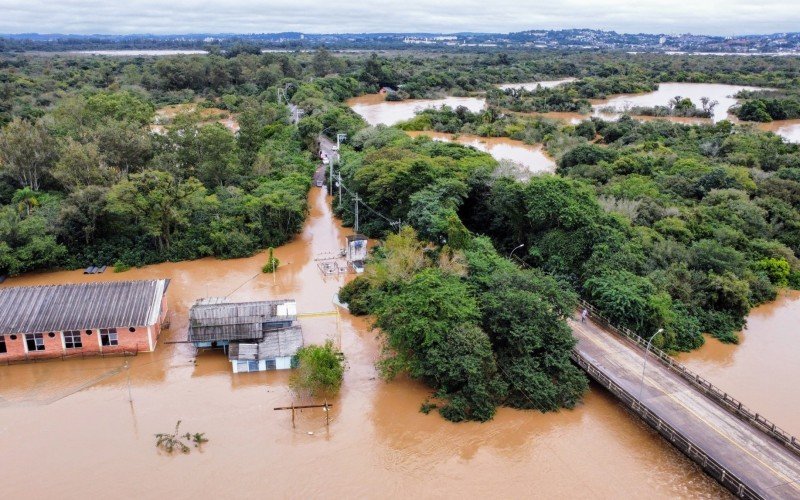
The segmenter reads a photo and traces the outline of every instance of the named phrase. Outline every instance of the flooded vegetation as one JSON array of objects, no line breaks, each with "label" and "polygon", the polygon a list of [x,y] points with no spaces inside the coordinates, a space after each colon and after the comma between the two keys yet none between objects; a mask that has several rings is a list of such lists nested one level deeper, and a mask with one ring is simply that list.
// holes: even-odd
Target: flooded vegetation
[{"label": "flooded vegetation", "polygon": [[[712,118],[714,122],[727,119],[729,115],[728,109],[738,103],[734,95],[741,90],[759,90],[753,87],[719,84],[681,83],[659,83],[657,91],[640,94],[614,96],[608,99],[594,102],[593,107],[595,115],[599,115],[601,111],[615,110],[622,113],[634,107],[645,107],[668,106],[670,100],[678,96],[691,99],[694,104],[699,106],[702,98],[707,98],[718,103],[714,108]],[[665,119],[671,120],[676,117],[665,117]]]},{"label": "flooded vegetation", "polygon": [[386,101],[384,94],[368,94],[349,99],[345,102],[369,124],[374,126],[379,124],[392,125],[411,119],[421,110],[446,106],[453,108],[463,106],[474,112],[478,112],[484,108],[486,99],[471,97],[455,97],[451,96],[440,99],[408,99],[401,101]]},{"label": "flooded vegetation", "polygon": [[[40,480],[8,482],[6,496],[109,496],[108,484],[86,481],[85,471],[113,479],[124,496],[228,496],[233,475],[244,492],[267,491],[274,496],[531,496],[621,498],[724,497],[727,492],[600,387],[590,383],[569,359],[572,337],[564,317],[579,293],[616,322],[643,333],[662,331],[655,344],[679,354],[680,361],[788,430],[798,433],[792,382],[800,376],[793,322],[800,309],[800,266],[798,147],[761,131],[769,129],[791,136],[795,123],[744,126],[713,122],[737,88],[789,87],[799,64],[791,58],[765,59],[754,73],[751,58],[692,58],[692,75],[717,84],[654,84],[684,78],[687,61],[679,56],[531,52],[515,54],[401,55],[262,52],[240,47],[242,53],[121,59],[96,57],[64,58],[26,58],[0,71],[12,97],[0,111],[0,275],[9,277],[0,287],[168,278],[169,323],[154,352],[127,358],[98,358],[0,366],[0,463],[11,478],[46,470]],[[347,357],[344,381],[328,416],[312,407],[292,416],[272,409],[295,402],[288,372],[231,373],[229,358],[219,351],[196,351],[187,339],[189,307],[201,297],[224,297],[231,301],[295,299],[306,344],[331,343]],[[360,231],[386,247],[398,228],[416,230],[414,288],[380,287],[386,310],[362,318],[334,305],[334,297],[353,276],[322,274],[319,259],[339,252],[353,222],[360,206]],[[390,327],[401,331],[411,317],[424,331],[456,332],[429,364],[445,372],[481,348],[476,377],[452,369],[448,385],[432,377],[414,381],[403,374],[387,383],[378,368]],[[581,78],[537,82],[552,95],[580,90],[584,93],[546,103],[538,117],[490,105],[480,96],[386,101],[379,88],[396,88],[413,97],[500,93],[499,81],[533,82],[547,64],[554,74]],[[591,120],[601,106],[662,105],[678,95],[695,99],[693,92],[719,101],[713,120],[681,117]],[[319,174],[309,191],[321,134],[334,140],[344,133],[335,164],[340,190],[329,198]],[[155,447],[155,434],[170,432],[177,423],[209,440],[191,453],[171,455]],[[492,344],[496,332],[518,334],[517,322],[553,313],[546,326],[523,330],[527,340],[559,327],[562,342]],[[464,320],[450,330],[426,301],[434,277]],[[465,385],[494,391],[480,416],[463,399]],[[495,174],[500,160],[520,163],[531,173],[555,171],[518,180]],[[555,303],[556,292],[529,307],[539,282],[574,297]],[[444,400],[461,412],[423,414]],[[279,265],[276,272],[263,274],[271,245]],[[62,269],[108,264],[102,275]],[[40,92],[70,82],[62,94]],[[422,341],[401,344],[414,355]],[[331,171],[332,141],[324,149]],[[383,337],[372,327],[383,319]],[[399,321],[379,317],[393,311]]]},{"label": "flooded vegetation", "polygon": [[554,160],[548,156],[541,145],[528,145],[523,142],[507,138],[485,137],[463,134],[453,134],[425,131],[409,131],[408,134],[413,137],[427,136],[437,141],[448,142],[456,142],[488,153],[499,161],[506,160],[521,165],[531,174],[547,172],[554,172],[556,165]]},{"label": "flooded vegetation", "polygon": [[[283,264],[275,276],[260,274],[265,252],[251,258],[223,261],[211,259],[154,265],[120,274],[85,276],[77,271],[30,274],[11,279],[1,286],[11,286],[162,277],[170,278],[171,329],[163,333],[156,352],[131,358],[86,359],[0,367],[0,436],[5,444],[0,453],[6,471],[15,476],[38,466],[48,469],[47,478],[33,483],[10,483],[3,491],[11,496],[46,494],[57,488],[66,499],[107,492],[107,485],[86,482],[79,471],[88,468],[101,475],[115,475],[117,487],[136,496],[222,494],[230,489],[224,481],[196,477],[196,467],[210,461],[219,475],[240,474],[251,491],[268,489],[276,495],[321,495],[332,489],[347,495],[379,490],[390,496],[436,492],[514,496],[528,494],[532,482],[543,495],[608,496],[637,495],[664,498],[726,495],[720,487],[600,389],[594,389],[576,410],[545,414],[502,409],[490,423],[451,424],[436,416],[419,413],[419,405],[430,392],[423,385],[402,379],[386,384],[374,370],[380,347],[366,320],[353,317],[344,311],[338,316],[301,317],[306,314],[333,310],[332,299],[344,278],[323,277],[313,258],[340,247],[348,231],[333,218],[323,190],[313,189],[310,196],[311,213],[300,237],[275,251]],[[271,409],[291,402],[287,372],[232,374],[226,356],[218,351],[197,353],[191,345],[168,343],[186,338],[188,309],[197,297],[221,294],[238,301],[296,297],[307,343],[319,343],[330,337],[340,343],[349,360],[341,395],[334,402],[328,431],[321,411],[298,412],[297,429],[292,428],[289,414]],[[192,431],[203,432],[210,442],[189,455],[167,456],[156,451],[153,435],[170,429],[179,418]],[[311,461],[327,464],[310,474],[300,473]],[[121,462],[137,471],[137,475],[116,475]],[[470,477],[443,485],[440,477]]]},{"label": "flooded vegetation", "polygon": [[150,130],[155,133],[162,134],[166,133],[166,127],[175,121],[175,119],[181,116],[196,120],[198,126],[207,125],[213,123],[219,123],[226,127],[230,132],[235,133],[239,131],[239,124],[236,117],[231,113],[222,109],[211,107],[200,107],[196,104],[192,103],[186,103],[184,104],[171,105],[160,108],[155,111],[154,123],[149,126]]},{"label": "flooded vegetation", "polygon": [[551,88],[575,81],[575,78],[564,78],[566,79],[552,80],[546,80],[533,82],[519,83],[510,83],[497,85],[501,90],[514,89],[534,90],[538,87],[547,88]]}]

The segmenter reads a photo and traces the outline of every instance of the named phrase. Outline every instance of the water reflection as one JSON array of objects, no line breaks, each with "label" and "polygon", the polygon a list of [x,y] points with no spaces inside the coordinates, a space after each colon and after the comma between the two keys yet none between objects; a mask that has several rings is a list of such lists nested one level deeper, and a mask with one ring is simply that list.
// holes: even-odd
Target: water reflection
[{"label": "water reflection", "polygon": [[426,136],[438,141],[447,142],[457,142],[491,154],[496,160],[508,160],[522,165],[531,173],[555,172],[556,162],[545,153],[541,144],[529,145],[523,142],[503,137],[483,137],[465,134],[454,135],[445,133],[426,131],[418,132],[409,130],[408,134],[413,137]]},{"label": "water reflection", "polygon": [[368,94],[347,100],[347,104],[352,110],[361,115],[364,120],[371,125],[385,124],[390,126],[413,118],[419,110],[430,108],[439,108],[445,105],[454,108],[463,106],[473,112],[480,112],[486,105],[485,99],[472,97],[448,97],[440,99],[409,99],[402,101],[386,101],[384,94]]}]

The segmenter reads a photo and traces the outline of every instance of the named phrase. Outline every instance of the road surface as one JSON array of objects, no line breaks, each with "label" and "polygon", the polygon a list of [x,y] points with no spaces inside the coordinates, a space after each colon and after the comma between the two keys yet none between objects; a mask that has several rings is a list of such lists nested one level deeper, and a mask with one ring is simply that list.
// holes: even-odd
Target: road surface
[{"label": "road surface", "polygon": [[644,384],[640,385],[642,378],[644,350],[619,336],[605,330],[590,320],[584,322],[569,320],[570,325],[578,342],[575,350],[629,393],[638,397],[642,403],[763,497],[781,499],[800,498],[800,458],[769,436],[726,410],[697,390],[679,375],[669,370],[651,354],[646,365]]}]

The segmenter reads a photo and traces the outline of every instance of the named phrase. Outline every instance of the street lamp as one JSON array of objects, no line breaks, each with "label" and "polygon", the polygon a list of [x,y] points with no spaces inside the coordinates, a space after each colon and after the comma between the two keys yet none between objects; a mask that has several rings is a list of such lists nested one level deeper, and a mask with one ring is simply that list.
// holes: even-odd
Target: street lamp
[{"label": "street lamp", "polygon": [[513,249],[512,250],[509,255],[509,259],[511,259],[513,257],[513,253],[518,249],[524,247],[524,242]]},{"label": "street lamp", "polygon": [[661,327],[656,333],[652,335],[648,341],[644,355],[643,360],[644,358],[643,364],[642,375],[640,385],[639,395],[637,399],[641,402],[641,396],[642,392],[646,366],[647,360],[647,355],[649,351],[651,343],[654,337],[658,335],[664,331]]}]

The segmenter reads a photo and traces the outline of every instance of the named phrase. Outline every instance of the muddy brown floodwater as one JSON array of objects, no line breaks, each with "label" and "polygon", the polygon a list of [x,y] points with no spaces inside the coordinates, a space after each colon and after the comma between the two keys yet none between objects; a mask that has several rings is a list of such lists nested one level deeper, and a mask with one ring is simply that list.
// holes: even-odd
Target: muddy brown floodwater
[{"label": "muddy brown floodwater", "polygon": [[412,137],[427,136],[434,140],[445,142],[457,142],[488,153],[498,160],[509,160],[521,164],[531,173],[555,172],[556,162],[546,154],[541,144],[532,145],[505,137],[483,137],[474,135],[462,134],[457,135],[445,133],[428,131],[408,131],[407,134]]},{"label": "muddy brown floodwater", "polygon": [[482,110],[486,103],[485,99],[473,97],[458,97],[450,96],[439,99],[408,99],[401,101],[386,101],[384,94],[367,94],[346,100],[346,104],[369,124],[373,126],[383,124],[391,126],[414,117],[418,111],[428,108],[439,108],[445,105],[455,109],[459,106],[464,106],[474,113]]},{"label": "muddy brown floodwater", "polygon": [[692,370],[702,374],[720,388],[742,401],[753,411],[758,412],[795,436],[800,437],[800,399],[798,395],[797,383],[800,377],[800,291],[786,291],[781,293],[777,300],[753,309],[748,317],[746,329],[740,333],[739,345],[724,344],[713,338],[707,338],[704,346],[694,352],[679,354],[678,359]]},{"label": "muddy brown floodwater", "polygon": [[[61,361],[0,367],[0,462],[4,474],[3,497],[115,498],[302,497],[428,497],[719,498],[727,493],[644,424],[625,411],[611,396],[595,386],[576,410],[546,414],[503,409],[488,423],[450,424],[436,414],[424,415],[418,409],[430,390],[407,379],[386,383],[378,378],[374,366],[380,347],[366,320],[342,313],[338,329],[336,316],[301,318],[307,344],[339,337],[348,362],[342,393],[335,401],[328,431],[321,410],[304,411],[293,430],[289,413],[271,409],[291,402],[286,372],[232,374],[225,355],[219,352],[196,353],[190,345],[164,343],[187,338],[187,310],[197,297],[230,295],[231,301],[296,297],[300,314],[333,310],[332,297],[344,279],[321,277],[314,258],[340,247],[348,233],[333,217],[323,190],[314,188],[309,195],[310,215],[301,235],[275,252],[282,264],[275,276],[259,273],[267,255],[224,261],[211,259],[155,265],[122,273],[85,276],[78,271],[31,274],[9,279],[3,286],[167,277],[172,280],[167,296],[171,309],[171,328],[163,333],[156,351],[135,357]],[[210,442],[188,455],[167,456],[155,449],[154,433],[170,431],[180,418],[184,431],[205,432]],[[760,342],[752,327],[740,349]]]}]

